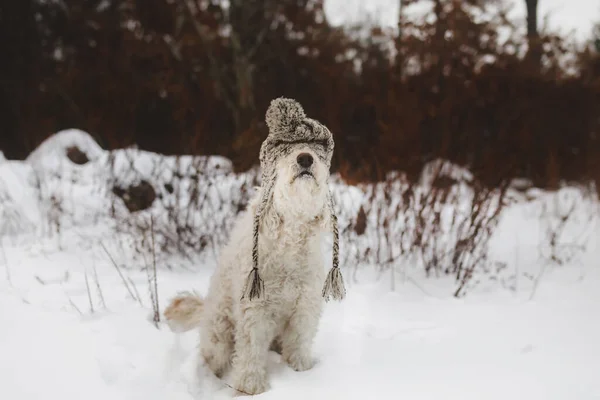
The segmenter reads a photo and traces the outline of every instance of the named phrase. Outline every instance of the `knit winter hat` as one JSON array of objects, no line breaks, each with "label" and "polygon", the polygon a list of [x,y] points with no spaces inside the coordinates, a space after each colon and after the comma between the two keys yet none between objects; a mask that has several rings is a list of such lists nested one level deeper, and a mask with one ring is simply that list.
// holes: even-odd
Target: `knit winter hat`
[{"label": "knit winter hat", "polygon": [[[301,144],[308,145],[325,164],[329,170],[334,148],[334,142],[331,132],[322,124],[317,121],[306,116],[302,107],[296,100],[285,98],[279,98],[272,100],[266,112],[266,122],[270,132],[261,147],[259,158],[262,170],[262,195],[254,216],[253,227],[253,247],[252,251],[253,267],[247,279],[242,298],[260,298],[264,292],[264,284],[259,274],[258,265],[258,237],[262,214],[271,197],[276,178],[275,166],[278,159],[292,152],[296,145]],[[332,297],[336,300],[342,300],[345,296],[346,292],[339,266],[339,236],[337,219],[334,208],[333,199],[328,191],[328,204],[331,216],[331,221],[333,232],[333,265],[328,274],[321,293],[327,302]]]}]

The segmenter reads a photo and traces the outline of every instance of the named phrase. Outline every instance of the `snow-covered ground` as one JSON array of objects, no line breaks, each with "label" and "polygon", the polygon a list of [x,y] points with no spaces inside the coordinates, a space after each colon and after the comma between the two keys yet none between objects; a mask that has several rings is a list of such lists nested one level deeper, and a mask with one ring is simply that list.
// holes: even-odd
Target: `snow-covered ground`
[{"label": "snow-covered ground", "polygon": [[[420,269],[407,262],[395,264],[394,274],[366,265],[344,269],[349,295],[343,303],[328,303],[315,344],[316,366],[308,372],[294,372],[273,352],[270,359],[271,390],[256,398],[271,399],[462,399],[585,400],[600,399],[600,235],[597,200],[584,198],[576,188],[566,188],[556,193],[537,193],[531,201],[520,200],[505,210],[491,242],[490,257],[502,273],[483,276],[464,298],[451,297],[456,283],[448,277],[425,278]],[[227,381],[216,380],[197,360],[195,331],[176,336],[163,324],[154,326],[144,249],[131,243],[134,231],[122,230],[109,214],[111,192],[96,185],[110,154],[95,146],[81,131],[69,131],[53,137],[25,162],[0,161],[0,399],[128,399],[225,399],[235,396]],[[161,255],[158,268],[158,299],[161,309],[177,291],[194,289],[203,294],[215,265],[214,256]],[[59,209],[71,215],[58,231],[47,228],[47,213],[56,212],[46,201],[53,196],[62,198]],[[229,173],[227,160],[214,158],[204,164],[234,189],[241,179]],[[81,166],[71,165],[60,150],[76,142],[89,153],[91,162]],[[159,155],[131,152],[138,173],[149,173],[148,158],[162,159]],[[571,215],[563,230],[549,229],[566,215]],[[547,232],[564,232],[548,247]],[[115,161],[121,179],[126,179],[125,164]],[[219,208],[224,212],[235,203],[227,197]],[[127,217],[123,206],[116,208],[117,221]],[[347,189],[347,198],[360,196],[358,188]],[[171,158],[163,162],[174,166]]]}]

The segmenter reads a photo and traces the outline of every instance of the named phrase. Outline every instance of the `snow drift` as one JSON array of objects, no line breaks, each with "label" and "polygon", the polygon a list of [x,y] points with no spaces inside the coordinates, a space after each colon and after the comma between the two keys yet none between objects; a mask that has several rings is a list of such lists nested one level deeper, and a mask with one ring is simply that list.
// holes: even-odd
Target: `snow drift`
[{"label": "snow drift", "polygon": [[[399,172],[375,185],[348,186],[336,175],[331,182],[340,221],[342,261],[348,292],[345,302],[327,304],[315,343],[316,367],[300,374],[290,370],[275,352],[269,355],[271,387],[260,399],[363,399],[367,398],[452,399],[592,400],[600,398],[600,352],[598,308],[600,291],[598,201],[595,189],[571,187],[548,193],[534,189],[479,190],[473,186],[468,172],[439,159],[426,167],[419,184],[407,182]],[[77,399],[232,399],[235,393],[226,380],[215,379],[197,359],[196,332],[177,336],[152,319],[155,309],[180,290],[206,291],[222,243],[236,214],[244,208],[260,177],[257,170],[235,175],[228,160],[218,157],[167,157],[134,149],[104,151],[85,132],[70,130],[49,138],[24,162],[0,161],[0,333],[0,398],[26,400],[45,398]],[[139,196],[147,202],[132,213],[125,203]],[[469,283],[462,288],[460,299],[453,296],[466,275]],[[156,292],[149,271],[157,264]],[[433,172],[443,170],[445,177]]]}]

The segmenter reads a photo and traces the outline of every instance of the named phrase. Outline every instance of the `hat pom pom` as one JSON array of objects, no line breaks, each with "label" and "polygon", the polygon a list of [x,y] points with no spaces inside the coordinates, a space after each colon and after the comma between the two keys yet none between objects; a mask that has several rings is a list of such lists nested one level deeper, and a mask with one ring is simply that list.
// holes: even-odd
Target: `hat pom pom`
[{"label": "hat pom pom", "polygon": [[270,132],[284,132],[293,131],[298,123],[302,121],[306,117],[302,106],[295,100],[283,97],[272,100],[266,112],[266,122],[269,128]]}]

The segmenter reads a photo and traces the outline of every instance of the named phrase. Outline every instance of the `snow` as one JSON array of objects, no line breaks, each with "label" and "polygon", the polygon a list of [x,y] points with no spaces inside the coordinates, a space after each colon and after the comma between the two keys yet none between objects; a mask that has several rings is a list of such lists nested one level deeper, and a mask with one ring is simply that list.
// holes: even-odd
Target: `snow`
[{"label": "snow", "polygon": [[[229,161],[220,158],[166,157],[133,149],[107,152],[94,145],[85,132],[53,136],[25,162],[6,161],[0,164],[0,193],[10,193],[0,203],[0,212],[17,212],[14,221],[25,216],[33,229],[0,231],[0,398],[25,400],[36,399],[227,399],[235,396],[227,381],[216,380],[197,359],[197,332],[174,335],[162,321],[157,328],[153,323],[144,248],[134,246],[136,232],[119,228],[123,218],[142,219],[151,214],[159,218],[165,205],[179,197],[193,209],[209,202],[208,211],[199,212],[191,226],[203,233],[217,228],[201,226],[208,213],[218,213],[220,219],[231,219],[244,196],[236,191],[255,178],[231,173]],[[315,342],[316,367],[306,372],[294,372],[273,352],[269,357],[270,390],[256,398],[267,399],[361,399],[371,398],[491,400],[499,399],[588,400],[600,398],[600,329],[599,206],[597,197],[572,186],[554,192],[530,190],[526,199],[517,200],[504,211],[490,243],[490,259],[504,268],[497,275],[481,274],[465,298],[452,297],[456,282],[450,277],[425,277],[421,267],[406,260],[397,262],[392,270],[381,271],[373,265],[355,265],[348,258],[343,267],[349,295],[343,303],[328,303]],[[144,177],[158,188],[193,165],[209,165],[201,175],[175,181],[183,187],[195,180],[212,187],[203,203],[185,197],[186,190],[176,187],[172,196],[130,217],[108,189],[113,179],[131,183]],[[205,292],[216,263],[213,252],[203,255],[160,254],[157,270],[159,306],[162,310],[170,297],[182,290]],[[62,204],[61,230],[53,233],[39,228],[47,218],[47,190],[40,193],[33,177],[37,173],[52,178],[47,187],[71,199]],[[332,181],[342,227],[354,217],[367,189],[347,186],[336,176]],[[93,161],[85,165],[69,164],[61,149],[74,143],[86,149]],[[469,177],[469,173],[439,161],[452,177]],[[342,252],[349,251],[355,237],[343,232]],[[550,232],[555,232],[556,247],[549,246]],[[108,209],[115,202],[116,217],[111,217]],[[46,165],[44,172],[35,166]]]},{"label": "snow", "polygon": [[26,164],[14,161],[7,161],[0,164],[0,234],[15,234],[19,232],[32,231],[34,222],[39,220],[40,217],[36,202],[36,195],[32,185],[35,180],[33,170]]},{"label": "snow", "polygon": [[420,185],[427,188],[431,187],[432,182],[434,178],[439,175],[451,178],[456,181],[461,182],[469,182],[473,180],[473,174],[465,168],[453,164],[448,161],[440,159],[435,159],[424,166],[420,179]]},{"label": "snow", "polygon": [[64,156],[69,147],[77,147],[85,153],[89,159],[93,161],[98,159],[103,152],[101,148],[93,139],[89,134],[77,129],[70,129],[68,130],[60,131],[48,138],[43,142],[27,157],[26,161],[33,166],[40,169],[53,168],[59,163],[65,160]]},{"label": "snow", "polygon": [[60,398],[66,399],[87,398],[99,399],[116,398],[117,393],[104,384],[99,366],[94,357],[95,349],[93,338],[77,319],[64,313],[54,313],[45,311],[40,307],[26,304],[17,297],[4,294],[2,298],[2,311],[0,315],[2,330],[0,348],[4,361],[1,365],[2,387],[3,398],[23,399]]}]

